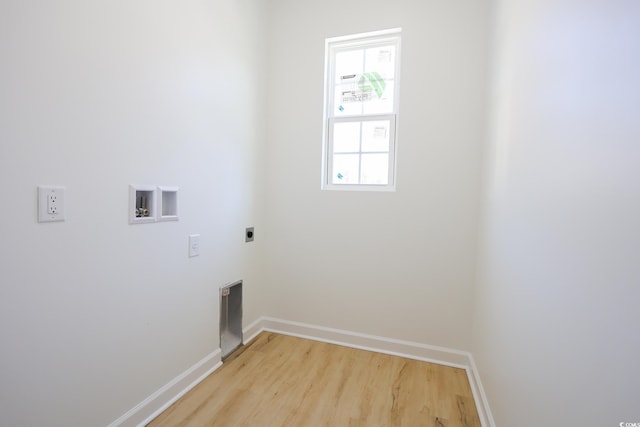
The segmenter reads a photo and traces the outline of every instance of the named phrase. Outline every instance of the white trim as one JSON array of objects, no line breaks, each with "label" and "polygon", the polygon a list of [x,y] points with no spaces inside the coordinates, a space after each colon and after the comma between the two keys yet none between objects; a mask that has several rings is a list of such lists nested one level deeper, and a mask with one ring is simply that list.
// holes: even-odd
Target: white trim
[{"label": "white trim", "polygon": [[333,184],[330,186],[328,185],[323,188],[323,190],[332,191],[368,191],[383,192],[387,192],[391,193],[396,192],[396,188],[391,186],[383,185],[354,184]]},{"label": "white trim", "polygon": [[329,38],[327,38],[325,42],[326,44],[353,40],[355,39],[376,38],[387,35],[392,36],[400,34],[402,30],[402,27],[395,28],[375,31],[344,36],[340,36]]},{"label": "white trim", "polygon": [[257,337],[257,335],[264,331],[263,322],[264,317],[260,317],[248,326],[243,329],[243,344],[245,345],[247,344]]},{"label": "white trim", "polygon": [[106,427],[133,427],[135,426],[140,427],[144,426],[159,415],[176,401],[222,365],[221,358],[221,350],[217,349],[211,353],[165,385],[153,393],[148,397],[111,423]]},{"label": "white trim", "polygon": [[377,336],[307,324],[266,317],[263,317],[263,330],[304,338],[371,351],[425,361],[463,369],[468,366],[468,360],[467,353],[452,349],[441,347]]},{"label": "white trim", "polygon": [[475,361],[471,353],[469,353],[469,357],[470,365],[467,369],[470,382],[474,396],[476,407],[478,408],[479,416],[487,423],[485,424],[491,427],[495,427],[495,421],[491,412],[488,400],[481,381],[479,372],[475,363]]},{"label": "white trim", "polygon": [[244,342],[248,343],[260,333],[266,331],[324,342],[397,356],[464,369],[466,371],[482,427],[496,427],[480,379],[473,357],[469,352],[443,347],[343,330],[297,322],[268,317],[261,317],[245,328],[242,335],[247,337]]}]

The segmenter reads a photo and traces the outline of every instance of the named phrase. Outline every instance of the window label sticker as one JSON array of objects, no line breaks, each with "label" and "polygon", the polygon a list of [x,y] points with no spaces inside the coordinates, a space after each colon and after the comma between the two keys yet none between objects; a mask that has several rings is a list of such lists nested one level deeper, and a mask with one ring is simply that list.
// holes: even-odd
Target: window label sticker
[{"label": "window label sticker", "polygon": [[382,126],[376,126],[373,130],[373,137],[376,138],[385,138],[386,140],[387,135],[387,131],[386,127]]},{"label": "window label sticker", "polygon": [[360,75],[345,75],[340,77],[343,82],[347,81],[346,90],[342,90],[341,94],[342,96],[341,103],[362,102],[371,101],[377,99],[381,99],[386,88],[386,83],[384,79],[379,73],[374,71],[375,72],[367,72]]},{"label": "window label sticker", "polygon": [[381,63],[387,63],[391,62],[392,58],[392,55],[391,50],[386,49],[384,50],[380,50],[378,54],[378,62]]}]

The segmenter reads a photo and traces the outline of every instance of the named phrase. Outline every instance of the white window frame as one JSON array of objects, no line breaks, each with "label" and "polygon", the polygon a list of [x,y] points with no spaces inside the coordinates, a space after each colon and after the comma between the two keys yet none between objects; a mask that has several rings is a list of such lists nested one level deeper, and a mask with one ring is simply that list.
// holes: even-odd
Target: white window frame
[{"label": "white window frame", "polygon": [[[399,105],[401,28],[393,29],[326,39],[325,44],[325,87],[323,125],[323,152],[321,189],[326,190],[369,191],[396,191],[396,158],[398,142],[397,131]],[[394,86],[393,101],[393,111],[389,113],[361,114],[356,115],[334,116],[334,100],[335,88],[334,84],[335,68],[335,57],[337,52],[361,48],[374,47],[381,44],[386,45],[392,42],[396,47],[395,58]],[[390,120],[390,128],[388,162],[388,184],[336,184],[332,183],[333,159],[333,124],[338,122],[371,121],[377,120]],[[361,159],[362,151],[352,153],[359,154]]]}]

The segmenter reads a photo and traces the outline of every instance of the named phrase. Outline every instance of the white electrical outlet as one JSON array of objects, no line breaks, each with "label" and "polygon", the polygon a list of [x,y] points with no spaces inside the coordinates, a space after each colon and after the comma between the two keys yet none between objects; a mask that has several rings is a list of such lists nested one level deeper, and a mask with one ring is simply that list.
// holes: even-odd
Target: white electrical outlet
[{"label": "white electrical outlet", "polygon": [[38,221],[41,222],[64,221],[65,217],[64,202],[65,187],[47,186],[38,186]]},{"label": "white electrical outlet", "polygon": [[47,213],[53,215],[59,214],[58,213],[58,198],[57,193],[54,192],[47,194],[47,205],[48,209]]}]

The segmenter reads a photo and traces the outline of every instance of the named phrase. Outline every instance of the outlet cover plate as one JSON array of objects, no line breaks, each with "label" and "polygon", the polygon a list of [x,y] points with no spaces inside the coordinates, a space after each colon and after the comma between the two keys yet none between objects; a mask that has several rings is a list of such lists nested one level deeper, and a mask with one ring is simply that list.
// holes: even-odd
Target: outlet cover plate
[{"label": "outlet cover plate", "polygon": [[198,234],[191,234],[193,235],[189,235],[189,257],[192,257],[199,256],[200,252],[200,235]]},{"label": "outlet cover plate", "polygon": [[38,186],[38,222],[46,222],[65,221],[65,188],[60,186]]},{"label": "outlet cover plate", "polygon": [[247,227],[245,230],[245,242],[253,242],[255,237],[254,227]]}]

